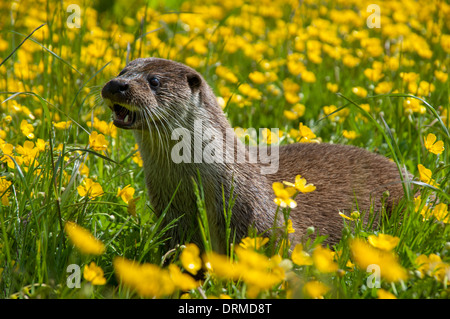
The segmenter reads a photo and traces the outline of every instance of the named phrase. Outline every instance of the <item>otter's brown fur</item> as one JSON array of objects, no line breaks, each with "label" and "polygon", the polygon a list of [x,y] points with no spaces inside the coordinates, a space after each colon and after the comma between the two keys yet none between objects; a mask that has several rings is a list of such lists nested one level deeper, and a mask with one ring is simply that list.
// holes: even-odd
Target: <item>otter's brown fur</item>
[{"label": "otter's brown fur", "polygon": [[[308,227],[313,226],[323,235],[329,235],[328,242],[333,244],[340,239],[343,223],[338,211],[350,212],[356,208],[356,202],[360,210],[368,210],[372,204],[375,212],[381,210],[380,198],[387,189],[390,194],[388,202],[390,206],[402,197],[403,191],[399,172],[395,164],[384,157],[356,147],[327,144],[293,144],[279,147],[279,170],[271,174],[261,174],[261,166],[256,163],[235,161],[217,163],[197,162],[175,164],[170,155],[172,147],[178,142],[171,139],[171,134],[176,127],[183,127],[194,133],[196,120],[202,120],[203,129],[224,134],[231,128],[212,90],[200,74],[189,67],[173,61],[155,58],[133,60],[127,65],[120,75],[106,84],[101,95],[116,114],[127,114],[123,108],[134,111],[135,120],[129,123],[120,118],[114,122],[117,126],[133,130],[144,164],[145,178],[151,203],[158,215],[168,207],[165,223],[180,217],[176,227],[169,230],[170,246],[190,241],[202,245],[198,229],[198,210],[192,180],[196,180],[199,172],[201,177],[212,240],[213,248],[222,252],[226,250],[224,207],[228,207],[232,186],[236,200],[232,210],[231,229],[236,241],[246,236],[251,225],[263,233],[273,227],[277,207],[273,200],[272,182],[294,181],[296,175],[300,174],[317,187],[314,192],[297,195],[298,206],[292,210],[290,215],[295,231],[292,244],[299,242],[305,234]],[[231,150],[229,143],[218,144],[217,149],[222,148],[224,154],[230,151],[236,158],[237,150],[249,151],[234,134],[234,146]],[[171,203],[170,201],[178,186],[179,187]],[[203,141],[202,146],[206,145],[209,141]]]}]

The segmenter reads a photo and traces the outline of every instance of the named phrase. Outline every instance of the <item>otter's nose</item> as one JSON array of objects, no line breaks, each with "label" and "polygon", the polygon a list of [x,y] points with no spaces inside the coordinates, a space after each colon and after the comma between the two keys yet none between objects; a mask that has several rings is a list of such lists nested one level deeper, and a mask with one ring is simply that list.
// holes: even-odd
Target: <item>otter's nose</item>
[{"label": "otter's nose", "polygon": [[127,92],[129,88],[129,84],[125,81],[121,79],[114,79],[110,81],[103,87],[102,91],[102,95],[105,99],[106,98],[118,97],[123,95]]}]

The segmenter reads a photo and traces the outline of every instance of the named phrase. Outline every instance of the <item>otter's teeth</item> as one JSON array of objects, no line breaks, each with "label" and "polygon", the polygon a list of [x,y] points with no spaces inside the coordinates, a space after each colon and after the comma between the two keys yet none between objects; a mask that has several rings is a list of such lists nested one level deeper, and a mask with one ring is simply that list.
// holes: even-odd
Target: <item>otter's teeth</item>
[{"label": "otter's teeth", "polygon": [[128,122],[128,119],[129,115],[127,114],[124,119],[124,122]]}]

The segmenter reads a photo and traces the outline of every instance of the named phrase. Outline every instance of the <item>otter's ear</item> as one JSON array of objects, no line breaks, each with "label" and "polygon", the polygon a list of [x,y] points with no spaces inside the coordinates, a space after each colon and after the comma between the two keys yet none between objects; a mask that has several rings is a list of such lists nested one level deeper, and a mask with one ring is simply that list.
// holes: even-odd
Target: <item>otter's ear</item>
[{"label": "otter's ear", "polygon": [[199,88],[201,84],[201,79],[199,75],[194,73],[189,73],[185,76],[187,77],[187,81],[192,91],[193,92]]}]

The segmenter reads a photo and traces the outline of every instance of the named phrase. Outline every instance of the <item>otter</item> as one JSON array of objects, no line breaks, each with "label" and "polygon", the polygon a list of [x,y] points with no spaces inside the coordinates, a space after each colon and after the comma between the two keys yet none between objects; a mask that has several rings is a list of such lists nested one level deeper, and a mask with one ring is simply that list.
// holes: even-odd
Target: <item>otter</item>
[{"label": "otter", "polygon": [[[309,193],[299,193],[295,200],[299,204],[289,212],[294,232],[291,239],[291,245],[301,242],[310,226],[327,236],[326,243],[334,244],[339,241],[342,235],[343,222],[339,212],[351,212],[355,210],[380,212],[383,208],[381,199],[386,190],[390,194],[384,204],[389,211],[404,195],[401,175],[395,163],[382,156],[354,146],[322,143],[297,143],[272,147],[270,151],[277,155],[278,170],[262,174],[260,169],[267,164],[250,160],[250,150],[232,131],[231,127],[210,86],[197,71],[181,63],[159,58],[140,58],[130,62],[116,77],[105,84],[101,93],[105,102],[112,111],[114,125],[123,129],[132,130],[142,156],[145,180],[151,204],[157,214],[165,213],[165,225],[176,219],[176,226],[169,229],[166,234],[170,248],[188,241],[203,246],[198,225],[198,207],[193,182],[201,183],[213,250],[220,252],[226,251],[226,223],[224,211],[231,206],[231,240],[238,242],[252,229],[267,236],[275,226],[282,226],[284,221],[274,202],[275,195],[272,186],[274,182],[294,181],[296,175],[300,175],[316,186],[316,190]],[[174,160],[173,149],[180,141],[172,135],[179,127],[194,134],[199,122],[202,130],[212,133],[195,145],[198,140],[183,137],[181,144],[193,148],[193,154],[181,154],[191,159],[196,157],[206,146],[213,152],[231,155],[233,161],[195,160],[186,161]],[[238,154],[244,154],[245,161],[236,160]],[[224,143],[224,135],[230,143]]]}]

